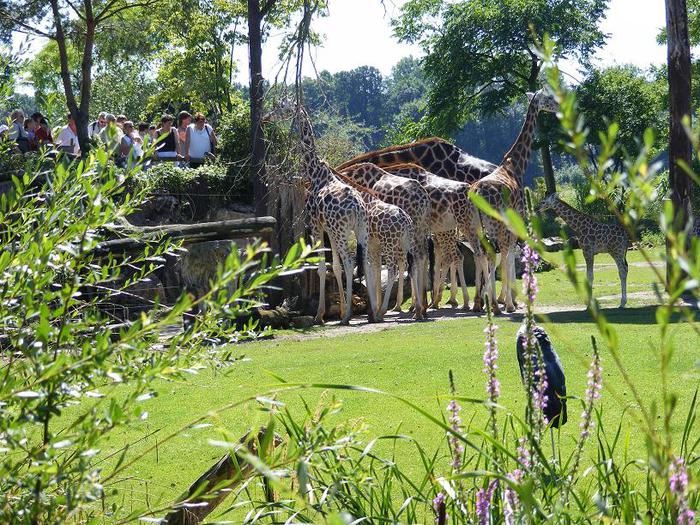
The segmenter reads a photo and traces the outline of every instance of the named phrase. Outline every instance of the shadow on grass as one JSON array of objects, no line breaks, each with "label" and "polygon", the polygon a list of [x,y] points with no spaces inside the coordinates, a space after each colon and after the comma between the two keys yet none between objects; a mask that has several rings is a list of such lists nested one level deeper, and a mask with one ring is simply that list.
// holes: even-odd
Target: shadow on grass
[{"label": "shadow on grass", "polygon": [[[617,308],[604,308],[600,310],[605,316],[608,322],[615,324],[657,324],[656,315],[657,306],[644,306],[640,307],[628,308],[623,309]],[[554,312],[547,314],[537,315],[538,321],[557,323],[579,323],[594,322],[591,316],[587,310],[571,310],[565,311]],[[686,321],[686,316],[678,310],[671,315],[670,322],[675,323]],[[699,319],[697,309],[692,312],[694,321]]]}]

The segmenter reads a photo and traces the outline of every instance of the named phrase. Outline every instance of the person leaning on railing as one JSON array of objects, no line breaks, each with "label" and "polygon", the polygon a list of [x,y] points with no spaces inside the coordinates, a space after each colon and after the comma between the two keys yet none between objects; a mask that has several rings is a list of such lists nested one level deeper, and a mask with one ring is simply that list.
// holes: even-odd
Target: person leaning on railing
[{"label": "person leaning on railing", "polygon": [[194,119],[194,123],[188,126],[186,135],[184,151],[185,151],[185,161],[189,163],[190,167],[196,167],[204,163],[207,158],[213,156],[217,142],[217,138],[212,127],[206,121],[205,116],[201,113],[196,113]]}]

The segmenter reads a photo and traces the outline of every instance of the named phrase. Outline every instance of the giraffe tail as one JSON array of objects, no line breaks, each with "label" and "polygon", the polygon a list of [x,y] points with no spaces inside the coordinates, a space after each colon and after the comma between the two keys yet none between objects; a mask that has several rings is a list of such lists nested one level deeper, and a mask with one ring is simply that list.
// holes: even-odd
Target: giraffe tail
[{"label": "giraffe tail", "polygon": [[[407,266],[408,275],[411,276],[413,275],[414,265],[414,256],[412,252],[410,251],[409,250],[406,254]],[[403,276],[400,276],[401,279],[403,279]]]},{"label": "giraffe tail", "polygon": [[432,279],[434,274],[435,264],[435,251],[434,242],[432,238],[428,238],[428,254],[429,270],[429,274],[432,284]]},{"label": "giraffe tail", "polygon": [[364,276],[364,266],[365,248],[362,243],[359,242],[357,243],[356,254],[357,278],[360,279]]}]

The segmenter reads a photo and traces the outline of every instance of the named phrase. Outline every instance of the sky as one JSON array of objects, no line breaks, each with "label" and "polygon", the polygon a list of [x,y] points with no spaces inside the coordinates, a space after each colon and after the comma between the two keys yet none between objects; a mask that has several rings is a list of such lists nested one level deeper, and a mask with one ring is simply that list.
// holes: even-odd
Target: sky
[{"label": "sky", "polygon": [[[421,49],[417,46],[398,42],[392,35],[390,20],[400,13],[400,8],[407,0],[384,0],[383,4],[378,0],[330,0],[330,16],[314,21],[315,30],[325,36],[324,45],[313,50],[312,56],[318,71],[327,70],[333,73],[366,65],[374,66],[385,75],[389,74],[393,65],[400,59],[409,55],[421,56]],[[665,48],[656,44],[656,37],[665,23],[664,0],[610,0],[607,16],[601,25],[604,32],[610,34],[606,46],[597,53],[596,62],[600,65],[608,65],[630,63],[643,68],[666,61]],[[280,67],[277,50],[281,35],[272,34],[264,47],[263,62],[264,74],[267,79],[273,80]],[[244,84],[248,83],[248,60],[246,48],[240,45],[236,53],[238,68],[237,81]],[[575,64],[565,63],[559,66],[567,73],[579,79]],[[305,60],[305,76],[316,76],[310,60]],[[15,47],[21,39],[15,38]],[[39,49],[35,43],[31,48]]]},{"label": "sky", "polygon": [[[398,15],[405,0],[384,0],[384,8],[379,0],[330,0],[330,16],[313,22],[315,30],[325,36],[323,47],[316,48],[314,55],[317,71],[327,70],[333,73],[365,65],[374,66],[386,75],[401,57],[423,55],[420,47],[398,42],[392,35],[390,20]],[[606,18],[601,25],[603,31],[609,35],[606,46],[598,52],[596,63],[606,65],[631,63],[643,68],[666,61],[666,49],[656,43],[656,37],[665,23],[664,0],[610,0]],[[275,49],[280,39],[272,35],[264,50],[263,63],[266,78],[272,79],[280,66]],[[240,82],[247,83],[248,75],[247,55],[242,49],[238,59]],[[578,77],[575,64],[566,64],[560,66],[569,74]],[[307,76],[316,76],[308,60],[304,71]]]}]

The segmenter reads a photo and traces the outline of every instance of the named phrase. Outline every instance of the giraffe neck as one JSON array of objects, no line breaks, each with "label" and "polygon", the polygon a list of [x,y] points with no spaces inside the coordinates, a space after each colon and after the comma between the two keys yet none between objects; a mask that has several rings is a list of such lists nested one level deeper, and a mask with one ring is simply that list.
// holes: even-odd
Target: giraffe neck
[{"label": "giraffe neck", "polygon": [[529,103],[524,123],[520,132],[511,148],[505,155],[503,160],[503,164],[508,164],[510,173],[521,183],[531,155],[538,109],[534,97]]},{"label": "giraffe neck", "polygon": [[307,112],[303,107],[298,106],[297,118],[303,157],[303,169],[311,181],[311,191],[314,193],[328,182],[333,175],[328,168],[323,164],[318,155],[316,150],[313,126]]},{"label": "giraffe neck", "polygon": [[577,210],[561,200],[557,199],[552,207],[553,211],[567,223],[571,228],[575,230],[580,226],[582,222],[586,221],[591,218],[581,211]]}]

